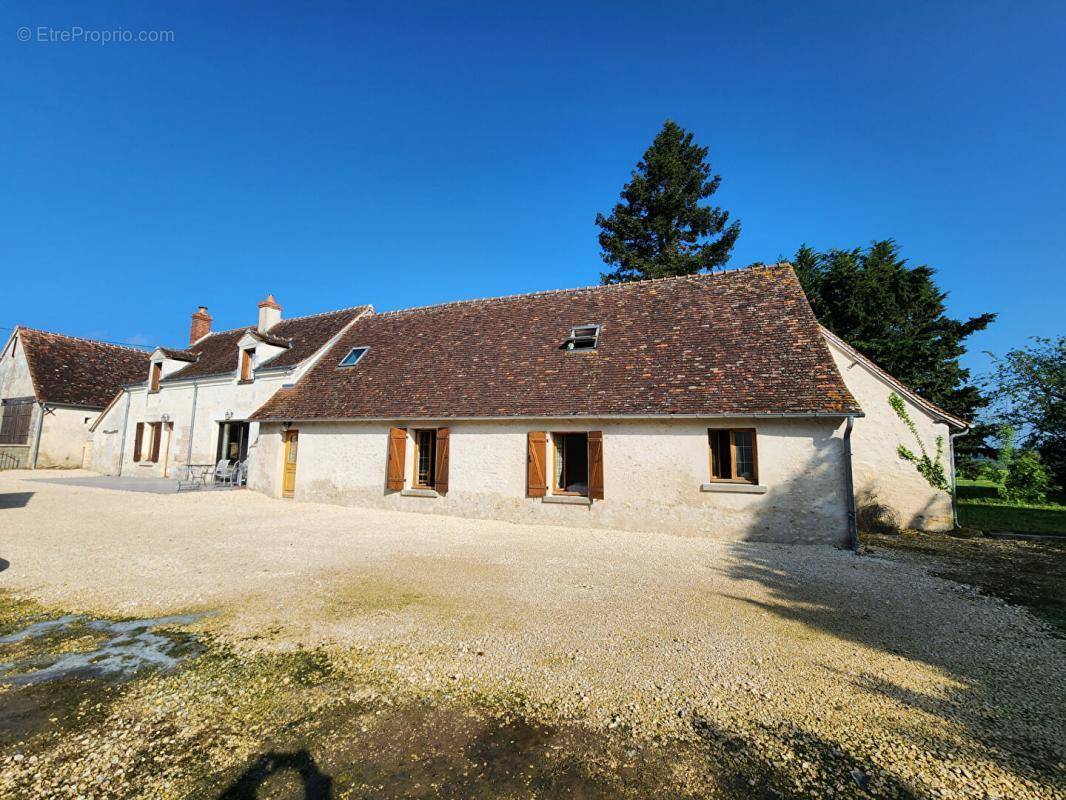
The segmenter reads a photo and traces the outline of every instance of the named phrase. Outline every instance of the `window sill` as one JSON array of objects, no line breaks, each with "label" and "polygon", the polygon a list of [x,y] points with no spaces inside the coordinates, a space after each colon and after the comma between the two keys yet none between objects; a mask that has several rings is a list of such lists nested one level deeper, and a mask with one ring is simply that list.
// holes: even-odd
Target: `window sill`
[{"label": "window sill", "polygon": [[255,381],[252,379],[242,379],[237,381],[237,385],[246,385],[251,384]]},{"label": "window sill", "polygon": [[441,496],[436,490],[425,488],[407,488],[400,491],[401,496],[410,497],[415,497],[436,498]]},{"label": "window sill", "polygon": [[543,503],[577,505],[589,506],[593,503],[589,497],[577,495],[545,495],[542,499]]},{"label": "window sill", "polygon": [[741,483],[717,482],[705,483],[700,486],[700,492],[742,493],[745,494],[764,494],[768,491],[768,487],[764,485],[760,485]]}]

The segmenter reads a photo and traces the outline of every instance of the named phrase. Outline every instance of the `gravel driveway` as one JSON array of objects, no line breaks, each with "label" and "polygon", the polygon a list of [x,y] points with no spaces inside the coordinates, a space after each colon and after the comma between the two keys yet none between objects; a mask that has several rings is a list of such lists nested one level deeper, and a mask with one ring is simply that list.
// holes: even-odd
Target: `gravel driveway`
[{"label": "gravel driveway", "polygon": [[625,730],[641,742],[729,738],[816,795],[871,792],[876,795],[984,798],[1064,797],[1066,646],[1024,611],[927,573],[916,563],[819,547],[729,543],[660,534],[517,525],[279,501],[249,491],[151,495],[47,483],[42,473],[0,472],[0,557],[10,564],[0,575],[0,587],[56,607],[105,615],[147,616],[199,610],[218,612],[201,623],[240,648],[284,651],[302,644],[385,653],[395,674],[416,685],[460,683],[488,691],[505,687],[592,730]]}]

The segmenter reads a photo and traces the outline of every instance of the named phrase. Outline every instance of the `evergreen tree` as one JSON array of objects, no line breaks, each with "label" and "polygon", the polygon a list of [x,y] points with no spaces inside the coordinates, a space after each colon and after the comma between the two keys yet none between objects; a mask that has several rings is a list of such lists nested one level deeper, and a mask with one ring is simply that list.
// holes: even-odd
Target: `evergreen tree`
[{"label": "evergreen tree", "polygon": [[[970,381],[969,371],[959,363],[965,351],[964,341],[974,333],[985,329],[997,316],[989,312],[963,321],[948,317],[944,302],[947,296],[934,281],[935,270],[927,266],[909,266],[893,239],[874,242],[868,249],[836,250],[820,253],[804,245],[797,253],[792,263],[820,322],[920,395],[960,418],[972,421],[979,410],[988,405],[988,399]],[[956,455],[962,469],[975,452],[987,452],[985,437],[996,433],[991,425],[976,425],[970,435],[958,441]]]},{"label": "evergreen tree", "polygon": [[706,161],[708,149],[693,143],[693,135],[668,119],[633,172],[610,216],[597,215],[596,223],[601,229],[599,240],[604,262],[617,268],[600,276],[604,284],[678,275],[687,275],[719,267],[726,263],[740,231],[739,221],[729,222],[729,213],[717,207],[701,206],[700,202],[717,192],[721,179]]}]

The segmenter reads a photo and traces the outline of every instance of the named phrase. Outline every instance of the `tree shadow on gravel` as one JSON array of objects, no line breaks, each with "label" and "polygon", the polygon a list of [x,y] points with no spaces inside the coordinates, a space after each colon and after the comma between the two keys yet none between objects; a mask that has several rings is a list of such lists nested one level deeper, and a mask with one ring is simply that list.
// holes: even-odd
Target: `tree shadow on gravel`
[{"label": "tree shadow on gravel", "polygon": [[[915,693],[882,677],[840,675],[861,691],[876,693],[944,720],[946,733],[959,726],[980,745],[973,752],[1018,775],[1032,775],[1052,784],[1057,765],[1066,757],[1061,735],[1066,697],[1061,676],[1066,660],[1056,640],[1035,627],[1005,624],[1004,609],[993,602],[971,602],[971,590],[946,581],[940,586],[906,587],[911,571],[898,561],[818,547],[816,559],[803,545],[794,547],[739,544],[733,546],[722,570],[730,579],[759,583],[769,595],[764,601],[741,595],[733,599],[845,641],[935,667],[960,685],[946,690],[943,699]],[[827,470],[825,464],[809,464],[809,471]],[[787,497],[791,486],[785,485],[779,491]],[[945,739],[945,749],[952,750],[954,742]]]}]

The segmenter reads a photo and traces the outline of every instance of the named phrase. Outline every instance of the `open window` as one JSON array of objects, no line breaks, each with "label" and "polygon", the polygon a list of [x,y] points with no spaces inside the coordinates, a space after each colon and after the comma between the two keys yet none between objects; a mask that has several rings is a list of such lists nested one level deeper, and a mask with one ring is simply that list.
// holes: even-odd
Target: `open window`
[{"label": "open window", "polygon": [[545,433],[537,431],[528,432],[527,445],[527,497],[544,497],[549,494],[563,496],[585,497],[602,500],[604,496],[604,470],[603,431]]},{"label": "open window", "polygon": [[150,391],[157,392],[160,390],[160,385],[162,370],[162,362],[154,362],[151,364],[150,379]]},{"label": "open window", "polygon": [[432,429],[418,429],[414,431],[415,453],[415,467],[412,484],[414,488],[430,489],[434,488],[435,482],[436,452],[436,431]]},{"label": "open window", "polygon": [[589,461],[588,456],[588,433],[552,433],[554,458],[553,469],[553,494],[588,496]]},{"label": "open window", "polygon": [[414,462],[409,476],[405,474],[405,454],[408,442],[408,431],[404,428],[391,428],[389,438],[386,484],[389,491],[403,491],[408,484],[412,490],[432,490],[439,494],[444,494],[448,491],[450,432],[449,428],[423,429],[411,430],[414,454]]},{"label": "open window", "polygon": [[255,348],[248,348],[241,351],[240,381],[245,382],[253,380],[253,371],[254,359],[256,351]]},{"label": "open window", "polygon": [[758,484],[758,469],[756,435],[755,429],[708,429],[712,481]]},{"label": "open window", "polygon": [[569,336],[564,344],[565,349],[570,350],[591,350],[597,348],[600,329],[600,324],[587,324],[573,327]]}]

